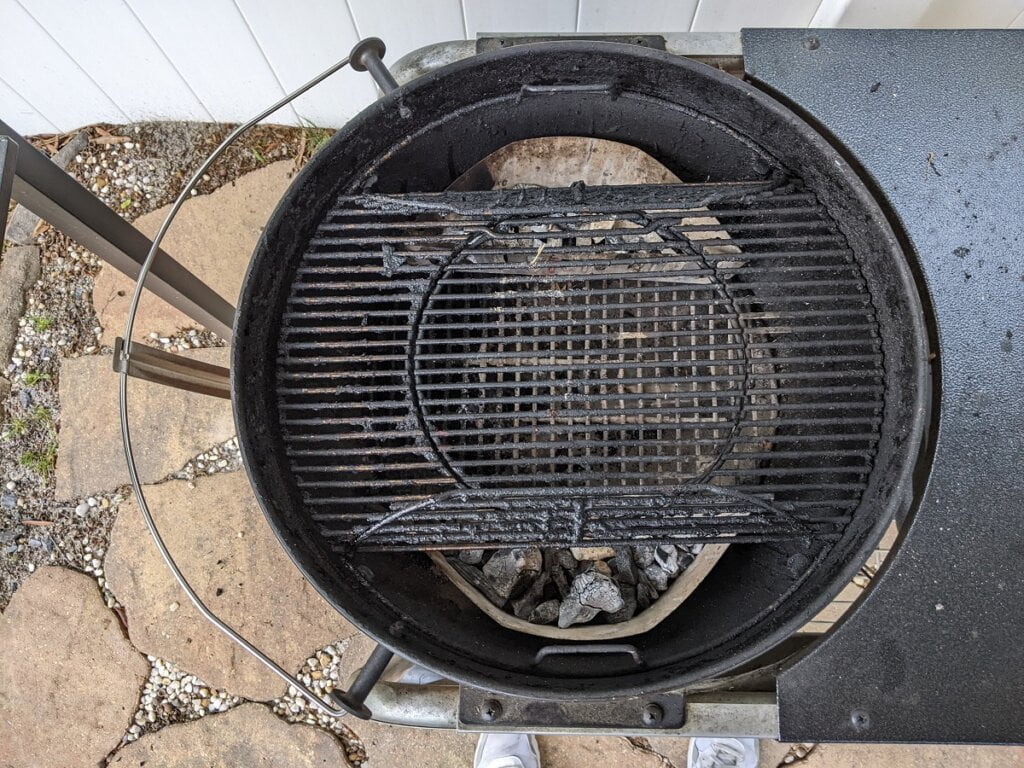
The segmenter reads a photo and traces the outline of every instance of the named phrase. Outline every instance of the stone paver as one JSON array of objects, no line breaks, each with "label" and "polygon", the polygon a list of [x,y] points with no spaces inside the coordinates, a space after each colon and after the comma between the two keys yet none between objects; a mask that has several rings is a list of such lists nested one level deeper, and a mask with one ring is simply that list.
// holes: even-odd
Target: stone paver
[{"label": "stone paver", "polygon": [[28,578],[20,587],[0,620],[0,767],[7,768],[30,766],[36,768],[97,765],[119,742],[129,724],[150,666],[129,644],[114,613],[106,608],[94,580],[82,574],[62,568],[44,567]]},{"label": "stone paver", "polygon": [[[325,602],[290,561],[260,511],[243,472],[200,477],[191,491],[182,480],[146,487],[146,497],[164,539],[190,582],[210,607],[236,629],[290,671],[295,671],[314,650],[354,634],[356,630]],[[131,639],[139,650],[175,662],[209,684],[246,698],[266,701],[284,693],[284,683],[202,618],[173,580],[149,536],[136,504],[130,499],[120,506],[105,563],[107,586],[126,608]]]},{"label": "stone paver", "polygon": [[[242,176],[233,184],[186,202],[163,242],[163,249],[233,305],[237,300],[245,270],[263,228],[291,180],[294,163],[289,160],[275,163]],[[95,280],[93,300],[99,322],[103,328],[102,343],[112,346],[115,338],[122,333],[134,282],[113,268],[105,265]],[[196,322],[147,291],[143,295],[135,326],[136,339],[151,333],[169,334],[182,327],[196,327]],[[170,208],[166,206],[141,217],[133,223],[148,237],[154,237]]]},{"label": "stone paver", "polygon": [[[128,484],[129,479],[121,441],[118,408],[118,375],[112,370],[112,356],[92,355],[63,360],[60,378],[61,421],[55,492],[58,499],[73,499]],[[141,480],[148,483],[159,481],[178,470],[193,456],[230,438],[235,432],[230,404],[227,400],[191,393],[158,384],[133,379],[128,383],[133,445]],[[186,352],[181,354],[209,363],[228,365],[229,350],[221,348]]]},{"label": "stone paver", "polygon": [[[541,763],[544,768],[578,768],[584,766],[601,766],[601,768],[668,768],[664,759],[659,755],[633,746],[626,738],[614,736],[539,736],[538,740],[541,754]],[[677,765],[685,766],[685,762]]]},{"label": "stone paver", "polygon": [[261,704],[249,703],[237,707],[225,713],[210,716],[190,723],[169,726],[122,748],[108,765],[118,768],[194,768],[200,767],[233,768],[254,768],[259,766],[297,768],[338,768],[348,765],[343,746],[336,738],[324,731],[311,726],[287,724]]}]

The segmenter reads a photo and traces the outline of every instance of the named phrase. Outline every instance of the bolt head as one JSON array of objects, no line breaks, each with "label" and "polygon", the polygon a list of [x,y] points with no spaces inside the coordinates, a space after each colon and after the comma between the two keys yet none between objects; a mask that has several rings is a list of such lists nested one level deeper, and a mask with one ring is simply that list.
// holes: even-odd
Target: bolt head
[{"label": "bolt head", "polygon": [[497,720],[502,716],[503,710],[502,704],[497,699],[486,699],[480,706],[479,714],[480,718],[483,722],[493,722]]},{"label": "bolt head", "polygon": [[870,715],[866,710],[860,709],[856,709],[851,712],[851,724],[856,731],[865,731],[869,729],[871,725]]},{"label": "bolt head", "polygon": [[643,724],[650,727],[659,725],[664,720],[664,711],[660,704],[652,702],[646,705],[642,711],[641,715]]}]

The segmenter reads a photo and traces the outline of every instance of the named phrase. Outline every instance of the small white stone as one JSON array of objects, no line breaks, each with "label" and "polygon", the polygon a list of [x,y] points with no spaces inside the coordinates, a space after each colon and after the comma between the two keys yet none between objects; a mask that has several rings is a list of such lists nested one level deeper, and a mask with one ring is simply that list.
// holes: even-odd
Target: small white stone
[{"label": "small white stone", "polygon": [[172,612],[172,613],[177,611],[180,607],[178,603],[176,602],[171,602],[168,607],[168,611]]}]

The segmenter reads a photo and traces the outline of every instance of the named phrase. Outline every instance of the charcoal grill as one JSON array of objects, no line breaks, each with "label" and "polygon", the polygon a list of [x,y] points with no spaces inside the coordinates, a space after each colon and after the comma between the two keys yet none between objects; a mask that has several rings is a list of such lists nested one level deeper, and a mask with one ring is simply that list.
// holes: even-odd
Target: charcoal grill
[{"label": "charcoal grill", "polygon": [[[815,615],[851,578],[905,498],[920,439],[926,386],[924,323],[907,261],[873,197],[835,151],[793,113],[738,78],[676,56],[629,44],[556,42],[510,47],[449,65],[390,92],[335,135],[304,169],[270,220],[247,273],[235,326],[233,398],[245,464],[269,519],[302,570],[341,611],[394,650],[445,675],[488,690],[543,698],[633,695],[694,684],[756,658]],[[707,579],[668,620],[622,647],[546,652],[547,641],[501,627],[485,617],[416,550],[556,542],[567,544],[680,540],[736,542]],[[627,142],[649,153],[683,182],[673,185],[510,190],[448,189],[491,153],[515,141],[561,134]]]},{"label": "charcoal grill", "polygon": [[[993,421],[968,375],[981,347],[956,326],[982,333],[998,306],[1019,306],[996,276],[979,298],[945,288],[935,248],[972,230],[971,199],[949,203],[963,187],[1000,212],[1009,198],[973,157],[948,163],[964,172],[951,187],[931,150],[916,182],[903,155],[910,136],[947,136],[914,112],[891,112],[890,141],[865,145],[859,116],[884,83],[858,90],[856,76],[887,43],[910,56],[878,64],[897,86],[929,79],[934,38],[928,33],[745,32],[747,75],[761,87],[661,50],[656,35],[615,42],[485,40],[473,51],[447,45],[414,59],[418,76],[401,86],[380,63],[380,41],[364,41],[353,54],[353,67],[371,71],[385,95],[337,134],[298,177],[267,226],[247,274],[235,323],[231,391],[247,471],[269,521],[304,574],[343,614],[381,643],[337,706],[366,717],[369,703],[393,722],[469,729],[774,734],[786,739],[1015,741],[1020,739],[1016,709],[991,694],[1021,675],[1019,645],[991,640],[982,584],[1021,584],[1011,553],[1020,534],[1004,512],[1021,497],[1010,459],[1018,416]],[[552,643],[492,623],[432,567],[427,550],[542,544],[715,541],[734,544],[688,600],[661,623],[624,643]],[[621,142],[645,151],[681,179],[679,184],[494,190],[479,175],[479,160],[516,141],[552,136],[586,136]],[[847,583],[894,516],[905,522],[896,560],[846,621],[815,647],[795,631]],[[181,363],[133,347],[118,352],[120,370],[223,396],[222,372],[207,365],[183,375]],[[950,445],[982,445],[957,410],[932,411],[931,391],[941,383],[960,393],[999,436],[991,472],[950,454]],[[954,111],[971,135],[1013,154],[1017,135],[1001,137],[1002,115],[1024,115],[1017,100],[982,87],[998,105],[990,118],[958,100]],[[456,693],[376,685],[394,650],[461,683]],[[947,49],[984,48],[973,84],[1019,82],[991,63],[1020,36],[936,32]],[[206,616],[325,711],[336,713],[210,613],[183,579],[157,533],[133,468],[122,377],[122,417],[132,481],[155,540],[184,588]],[[965,488],[992,495],[994,509],[957,537]],[[807,90],[809,71],[829,71],[846,103]],[[935,715],[950,684],[966,702],[954,727]],[[1005,216],[979,237],[998,255],[1015,230]],[[915,93],[921,113],[947,112],[933,87]],[[130,315],[158,249],[166,223],[144,264]],[[1017,365],[994,362],[992,387],[1004,388],[1007,373]],[[1017,627],[1021,607],[987,595]],[[935,567],[939,550],[963,582]],[[988,655],[972,654],[964,642],[968,630]],[[800,97],[786,108],[772,87]],[[935,217],[960,208],[947,229]],[[963,245],[948,250],[961,261],[972,251]],[[938,349],[942,375],[928,372]],[[948,343],[928,336],[945,327]]]}]

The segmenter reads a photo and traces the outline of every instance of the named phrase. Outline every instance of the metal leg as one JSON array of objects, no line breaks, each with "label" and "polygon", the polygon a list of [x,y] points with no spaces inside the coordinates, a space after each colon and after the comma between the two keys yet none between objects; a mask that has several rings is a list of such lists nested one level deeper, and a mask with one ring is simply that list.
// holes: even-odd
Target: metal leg
[{"label": "metal leg", "polygon": [[17,155],[17,145],[12,141],[0,135],[0,240],[6,230],[8,205],[11,198]]},{"label": "metal leg", "polygon": [[230,374],[228,368],[195,360],[138,344],[131,343],[126,352],[124,338],[118,337],[114,345],[113,367],[116,372],[123,372],[132,377],[207,395],[230,399]]},{"label": "metal leg", "polygon": [[[9,139],[18,148],[18,160],[14,175],[13,196],[17,201],[131,278],[136,279],[152,244],[150,240],[57,166],[5,123],[0,120],[0,136]],[[231,337],[234,307],[165,252],[159,251],[145,287],[205,327],[227,340]]]}]

